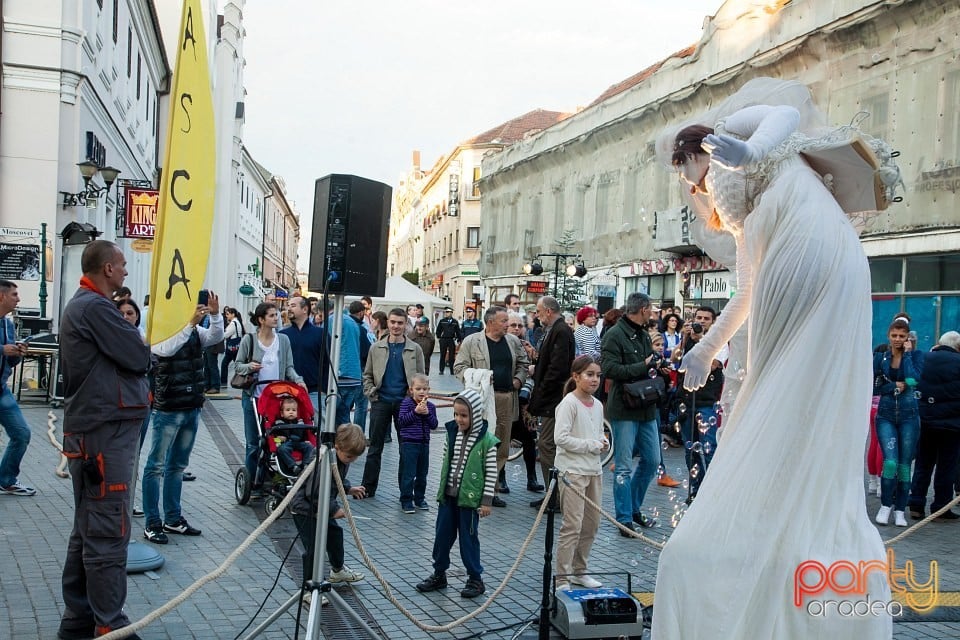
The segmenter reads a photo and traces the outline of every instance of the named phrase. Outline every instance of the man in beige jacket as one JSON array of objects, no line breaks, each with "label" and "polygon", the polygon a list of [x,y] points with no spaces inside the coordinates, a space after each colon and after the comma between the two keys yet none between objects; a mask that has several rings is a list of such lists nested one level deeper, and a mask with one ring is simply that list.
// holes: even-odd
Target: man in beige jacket
[{"label": "man in beige jacket", "polygon": [[373,498],[378,487],[383,447],[390,432],[390,427],[395,421],[399,405],[407,395],[408,387],[413,375],[425,372],[423,352],[417,344],[405,336],[407,324],[407,314],[403,308],[394,308],[389,312],[387,324],[389,335],[371,346],[363,373],[363,387],[365,396],[370,400],[370,439],[362,482],[368,498]]},{"label": "man in beige jacket", "polygon": [[[518,391],[526,380],[529,360],[519,338],[507,333],[508,313],[506,308],[499,306],[490,306],[484,314],[484,331],[464,338],[454,364],[454,373],[462,382],[467,369],[484,369],[493,371],[492,382],[496,411],[496,436],[500,441],[497,453],[498,474],[503,470],[509,452],[512,423],[517,419],[519,410]],[[510,492],[504,481],[498,485],[492,505],[498,507],[505,507],[506,503],[498,494]]]}]

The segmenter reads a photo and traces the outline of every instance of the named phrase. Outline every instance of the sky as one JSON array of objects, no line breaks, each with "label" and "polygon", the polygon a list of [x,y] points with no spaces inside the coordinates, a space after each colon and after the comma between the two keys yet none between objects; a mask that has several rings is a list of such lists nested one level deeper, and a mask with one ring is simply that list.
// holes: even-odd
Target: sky
[{"label": "sky", "polygon": [[351,173],[395,186],[412,164],[412,150],[421,150],[421,167],[427,168],[461,141],[532,110],[572,111],[591,102],[610,86],[700,39],[704,18],[718,11],[722,0],[595,0],[492,0],[475,2],[432,0],[319,2],[315,0],[247,0],[244,8],[246,112],[244,143],[257,161],[287,182],[288,194],[301,214],[301,266],[308,256],[314,180],[331,173]]}]

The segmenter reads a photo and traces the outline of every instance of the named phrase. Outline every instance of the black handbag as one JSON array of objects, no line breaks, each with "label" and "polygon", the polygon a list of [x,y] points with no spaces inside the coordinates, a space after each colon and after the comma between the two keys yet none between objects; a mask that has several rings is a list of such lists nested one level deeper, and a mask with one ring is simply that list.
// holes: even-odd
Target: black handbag
[{"label": "black handbag", "polygon": [[665,400],[666,396],[665,384],[662,377],[658,376],[653,378],[646,378],[636,381],[622,384],[623,401],[628,409],[644,409],[655,407]]}]

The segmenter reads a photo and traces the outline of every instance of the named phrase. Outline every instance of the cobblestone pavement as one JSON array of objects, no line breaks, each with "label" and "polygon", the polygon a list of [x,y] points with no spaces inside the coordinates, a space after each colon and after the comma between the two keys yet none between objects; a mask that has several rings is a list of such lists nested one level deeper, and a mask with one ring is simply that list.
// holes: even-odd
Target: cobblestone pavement
[{"label": "cobblestone pavement", "polygon": [[[54,639],[61,611],[60,574],[72,517],[71,483],[52,474],[58,459],[46,436],[47,405],[23,404],[25,414],[34,432],[20,478],[40,491],[35,498],[0,497],[0,639],[25,640]],[[169,545],[157,547],[167,563],[158,571],[129,576],[127,610],[134,621],[159,607],[221,563],[264,518],[262,503],[239,507],[233,497],[233,477],[242,457],[243,428],[238,398],[207,402],[190,466],[198,481],[184,484],[182,511],[191,524],[203,530],[202,537],[172,537]],[[294,543],[296,531],[286,514],[222,578],[204,587],[180,607],[140,633],[145,640],[235,638],[265,600],[256,624],[281,606],[297,588],[299,577],[299,542],[282,568],[281,560]],[[429,624],[445,624],[473,610],[481,601],[464,601],[458,594],[465,576],[454,549],[450,589],[420,595],[413,586],[430,573],[435,510],[405,516],[399,509],[397,484],[392,481],[398,463],[395,443],[385,448],[382,483],[375,499],[351,502],[364,546],[400,601],[417,619]],[[537,611],[542,578],[543,536],[539,531],[507,588],[483,615],[449,633],[429,634],[418,629],[388,601],[372,574],[363,566],[348,530],[346,534],[347,565],[366,574],[365,580],[337,591],[385,638],[463,638],[485,631],[484,638],[510,638]],[[509,462],[507,472],[511,493],[504,497],[509,504],[481,522],[480,535],[487,595],[496,588],[515,559],[537,513],[527,503],[539,496],[526,491],[526,479],[521,464]],[[603,522],[591,556],[591,570],[609,585],[624,586],[629,572],[634,592],[653,592],[658,551],[619,534],[610,523]],[[920,577],[925,578],[929,561],[938,561],[941,592],[960,592],[960,523],[932,523],[895,547],[897,564],[913,559]],[[894,639],[960,638],[960,607],[939,607],[924,619],[912,615],[894,625]],[[653,485],[647,494],[648,511],[656,514],[661,523],[649,535],[663,542],[671,532],[670,515],[687,494]],[[363,638],[340,614],[325,607],[326,638]],[[294,638],[296,608],[284,613],[261,637],[271,639]],[[460,385],[450,374],[440,376],[434,355],[432,382],[434,391],[456,391]],[[680,449],[669,449],[663,453],[668,472],[681,479],[683,463]],[[428,494],[435,495],[442,444],[435,440]],[[363,458],[351,467],[350,479],[360,482]],[[604,488],[604,509],[613,512],[611,490]],[[876,497],[867,497],[867,512],[873,514],[879,505]],[[134,519],[134,536],[142,540],[142,519]],[[887,526],[881,532],[886,538],[902,531]],[[450,408],[440,408],[441,422],[451,418]],[[276,589],[268,596],[273,581],[279,575]],[[759,527],[764,514],[757,513]]]}]

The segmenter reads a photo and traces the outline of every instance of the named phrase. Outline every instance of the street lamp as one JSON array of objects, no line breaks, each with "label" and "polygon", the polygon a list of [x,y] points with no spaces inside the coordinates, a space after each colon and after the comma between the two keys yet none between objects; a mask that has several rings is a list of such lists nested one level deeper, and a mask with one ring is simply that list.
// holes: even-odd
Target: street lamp
[{"label": "street lamp", "polygon": [[[89,160],[77,164],[84,181],[84,190],[77,193],[60,192],[63,196],[62,207],[67,207],[84,205],[90,207],[91,203],[95,206],[100,195],[107,193],[117,178],[121,171],[110,166],[100,167],[95,163]],[[91,186],[91,180],[99,172],[105,184],[104,187]]]},{"label": "street lamp", "polygon": [[574,261],[565,268],[564,273],[571,277],[583,277],[587,272],[582,262],[582,254],[540,253],[535,256],[533,261],[523,266],[523,272],[528,275],[541,275],[544,271],[542,264],[542,258],[554,258],[554,266],[553,297],[559,299],[559,280],[561,273],[560,268],[561,260],[573,259]]}]

